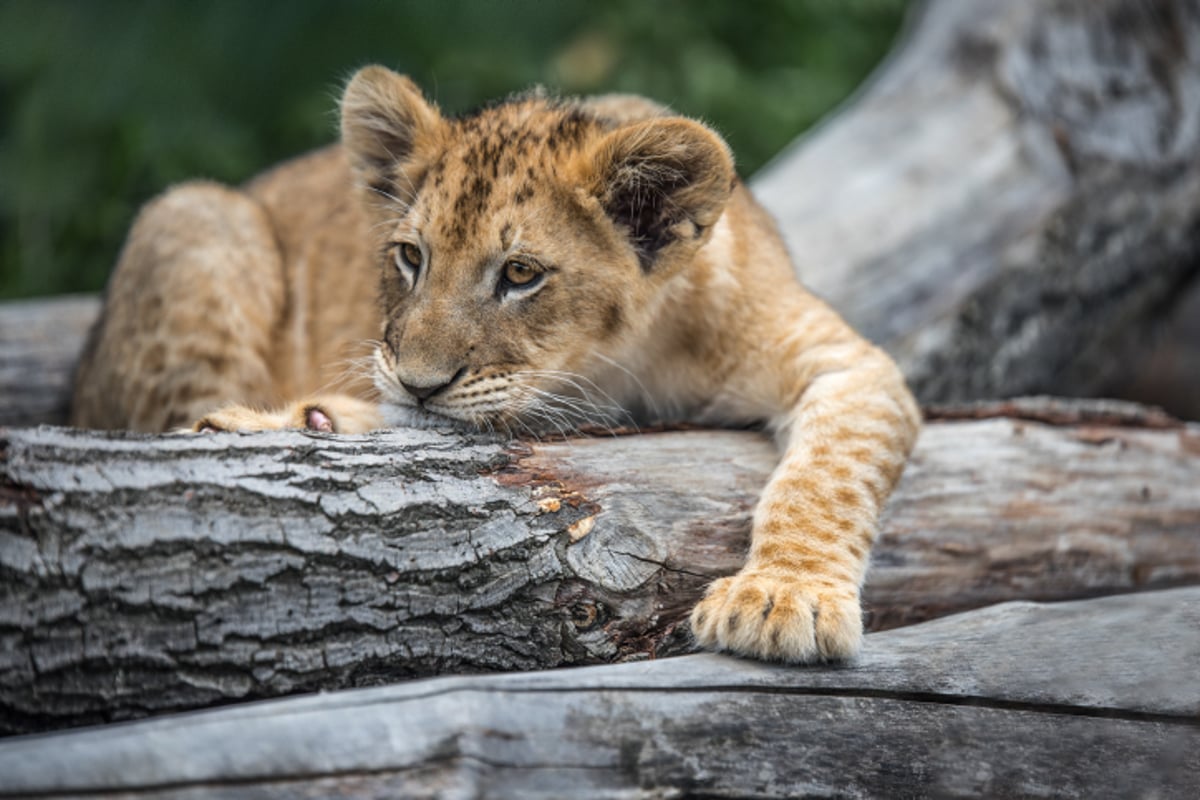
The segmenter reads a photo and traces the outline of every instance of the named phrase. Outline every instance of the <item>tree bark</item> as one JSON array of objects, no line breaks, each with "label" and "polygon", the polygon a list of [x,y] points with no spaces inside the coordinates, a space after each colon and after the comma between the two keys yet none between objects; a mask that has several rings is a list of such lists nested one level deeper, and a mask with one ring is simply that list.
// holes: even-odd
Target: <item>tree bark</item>
[{"label": "tree bark", "polygon": [[[144,437],[43,428],[4,431],[0,448],[0,729],[17,732],[117,719],[305,690],[361,686],[421,675],[537,668],[660,657],[690,650],[685,617],[709,580],[737,569],[747,548],[750,511],[776,457],[765,437],[750,432],[681,431],[563,441],[510,442],[454,432],[400,430],[356,438],[303,433]],[[1200,429],[1120,405],[1032,401],[968,411],[979,419],[929,424],[885,516],[865,594],[870,628],[889,628],[1011,598],[1061,599],[1200,582]]]},{"label": "tree bark", "polygon": [[15,302],[0,303],[0,426],[16,426],[46,424],[65,424],[67,420],[73,374],[88,331],[100,312],[100,300],[90,295]]},{"label": "tree bark", "polygon": [[535,674],[433,679],[356,692],[309,696],[113,727],[0,743],[0,797],[186,798],[403,797],[565,797],[754,796],[935,797],[1194,798],[1200,782],[1200,587],[1050,605],[1008,604],[870,636],[856,667],[787,668],[710,655]]}]

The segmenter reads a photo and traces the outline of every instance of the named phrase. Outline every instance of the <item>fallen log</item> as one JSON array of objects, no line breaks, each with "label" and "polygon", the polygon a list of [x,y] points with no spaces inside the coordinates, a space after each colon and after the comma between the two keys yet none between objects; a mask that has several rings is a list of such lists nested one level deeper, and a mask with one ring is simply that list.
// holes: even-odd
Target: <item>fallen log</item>
[{"label": "fallen log", "polygon": [[1123,391],[1134,382],[1154,380],[1147,367],[1168,373],[1187,387],[1173,394],[1200,397],[1200,373],[1181,373],[1138,357],[1165,318],[1174,333],[1194,329],[1194,323],[1170,313],[1186,303],[1188,285],[1200,293],[1200,9],[1192,0],[933,0],[917,7],[904,39],[851,104],[780,154],[753,182],[755,192],[780,223],[803,280],[867,335],[896,356],[923,404],[1034,394],[1082,396]]},{"label": "fallen log", "polygon": [[[149,437],[43,428],[0,430],[0,729],[12,733],[103,721],[300,691],[368,685],[425,675],[548,667],[660,657],[690,650],[685,616],[709,580],[736,570],[747,548],[750,511],[775,459],[766,438],[752,432],[684,431],[562,441],[505,441],[449,431],[396,430],[359,438],[307,433]],[[1014,598],[1063,599],[1200,582],[1200,429],[1122,406],[1032,401],[992,411],[1023,416],[930,424],[885,515],[865,595],[869,626],[878,630]],[[1035,421],[1069,413],[1076,424],[1057,426]]]},{"label": "fallen log", "polygon": [[709,655],[545,673],[426,680],[382,688],[294,698],[98,729],[0,741],[0,797],[182,798],[413,797],[743,796],[1168,798],[1193,799],[1200,784],[1200,587],[1051,605],[1012,603],[867,637],[863,657],[852,667],[785,668]]},{"label": "fallen log", "polygon": [[0,426],[22,426],[44,424],[66,424],[74,369],[83,347],[86,335],[101,310],[99,298],[88,296],[73,296],[0,303]]}]

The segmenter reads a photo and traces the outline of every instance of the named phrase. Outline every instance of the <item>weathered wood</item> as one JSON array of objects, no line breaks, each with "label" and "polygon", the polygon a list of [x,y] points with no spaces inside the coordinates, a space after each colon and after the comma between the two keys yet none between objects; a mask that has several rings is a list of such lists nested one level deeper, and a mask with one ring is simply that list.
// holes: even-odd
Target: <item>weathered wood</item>
[{"label": "weathered wood", "polygon": [[0,741],[0,796],[137,798],[416,797],[742,796],[945,797],[1195,798],[1200,782],[1200,587],[1053,605],[1012,603],[868,637],[862,659],[852,667],[785,668],[709,655],[547,673],[434,679],[376,689],[303,697],[86,731]]},{"label": "weathered wood", "polygon": [[87,333],[99,312],[100,304],[98,297],[78,296],[18,302],[0,303],[0,426],[62,424],[66,423],[72,376]]},{"label": "weathered wood", "polygon": [[[1200,5],[1191,0],[935,0],[922,5],[905,40],[853,103],[787,150],[753,182],[756,193],[779,220],[804,280],[856,326],[896,355],[922,402],[947,402],[1038,393],[1079,396],[1122,389],[1143,366],[1128,343],[1150,332],[1200,275],[1200,24]],[[1200,374],[1175,373],[1198,396]]]},{"label": "weathered wood", "polygon": [[[684,652],[691,646],[681,622],[708,580],[737,569],[747,545],[750,510],[775,458],[765,438],[750,432],[695,431],[513,444],[449,431],[392,431],[362,438],[301,433],[143,437],[44,428],[0,432],[0,726],[13,732],[108,720],[304,690],[366,685],[418,675],[525,669],[634,659]],[[929,425],[886,515],[864,598],[871,626],[877,630],[1013,598],[1059,599],[1200,582],[1200,426],[1143,428],[1087,423],[1063,427],[1001,418]],[[1063,404],[1040,402],[1050,416],[1065,414]]]}]

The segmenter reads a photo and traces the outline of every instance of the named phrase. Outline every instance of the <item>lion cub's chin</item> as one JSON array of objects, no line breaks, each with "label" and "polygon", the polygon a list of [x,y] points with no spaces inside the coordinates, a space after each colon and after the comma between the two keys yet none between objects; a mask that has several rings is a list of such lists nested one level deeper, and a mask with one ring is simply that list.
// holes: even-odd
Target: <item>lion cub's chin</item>
[{"label": "lion cub's chin", "polygon": [[438,414],[416,406],[404,406],[384,403],[379,406],[385,427],[391,427],[426,429],[432,429],[479,430],[479,427],[466,421]]}]

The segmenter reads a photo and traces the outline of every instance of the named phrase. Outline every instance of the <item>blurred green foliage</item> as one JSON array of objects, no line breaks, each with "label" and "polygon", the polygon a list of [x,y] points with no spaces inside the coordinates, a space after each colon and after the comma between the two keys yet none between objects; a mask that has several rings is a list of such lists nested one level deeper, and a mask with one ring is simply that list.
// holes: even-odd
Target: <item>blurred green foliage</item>
[{"label": "blurred green foliage", "polygon": [[0,298],[99,289],[103,284],[138,205],[173,182],[199,176],[238,183],[278,160],[328,142],[336,135],[335,103],[340,86],[356,67],[376,61],[410,74],[446,111],[456,112],[537,82],[570,94],[623,90],[647,95],[709,122],[726,135],[747,175],[853,90],[885,53],[900,23],[907,0],[610,0],[440,0],[0,0]]}]

